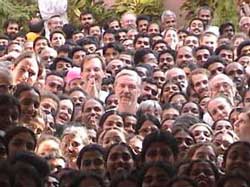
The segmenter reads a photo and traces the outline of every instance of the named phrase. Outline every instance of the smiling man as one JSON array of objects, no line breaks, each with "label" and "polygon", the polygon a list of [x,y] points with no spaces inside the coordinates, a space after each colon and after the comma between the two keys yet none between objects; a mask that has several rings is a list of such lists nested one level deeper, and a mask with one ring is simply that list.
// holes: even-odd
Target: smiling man
[{"label": "smiling man", "polygon": [[126,112],[134,114],[136,113],[138,102],[137,104],[137,100],[141,93],[141,79],[135,70],[126,68],[123,68],[116,76],[114,86],[115,93],[118,99],[118,111],[121,112]]}]

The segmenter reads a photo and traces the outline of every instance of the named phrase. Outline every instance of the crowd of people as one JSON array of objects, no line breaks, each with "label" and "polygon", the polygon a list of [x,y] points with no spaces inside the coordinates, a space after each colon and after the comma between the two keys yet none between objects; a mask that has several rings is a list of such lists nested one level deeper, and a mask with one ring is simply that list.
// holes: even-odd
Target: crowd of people
[{"label": "crowd of people", "polygon": [[184,27],[177,25],[175,12],[166,9],[161,15],[160,20],[153,20],[149,15],[137,15],[127,12],[119,18],[112,18],[103,23],[96,23],[94,14],[89,11],[83,11],[79,18],[80,29],[69,23],[64,25],[60,15],[54,15],[47,20],[47,30],[44,26],[44,20],[40,18],[32,18],[28,23],[29,31],[25,33],[17,20],[8,19],[3,26],[4,31],[0,36],[0,186],[5,187],[215,187],[250,187],[250,42],[249,38],[250,16],[240,13],[238,26],[228,22],[216,26],[212,25],[213,11],[209,6],[202,6],[196,11],[196,16]]}]

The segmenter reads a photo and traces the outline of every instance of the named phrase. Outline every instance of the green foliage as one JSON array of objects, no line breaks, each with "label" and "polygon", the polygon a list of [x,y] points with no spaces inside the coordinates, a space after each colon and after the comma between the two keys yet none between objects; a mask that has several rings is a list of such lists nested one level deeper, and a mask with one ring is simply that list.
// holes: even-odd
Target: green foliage
[{"label": "green foliage", "polygon": [[229,21],[236,25],[237,26],[238,17],[237,14],[237,5],[235,0],[224,0],[226,1],[218,0],[205,0],[207,1],[201,0],[186,0],[181,7],[181,10],[186,12],[187,14],[186,19],[188,22],[193,18],[195,17],[197,12],[196,12],[199,7],[202,6],[207,5],[214,10],[214,16],[213,23],[211,24],[219,26],[221,24],[227,21]]},{"label": "green foliage", "polygon": [[96,20],[99,24],[103,24],[105,21],[107,19],[114,16],[114,12],[112,10],[106,9],[103,3],[94,3],[93,0],[68,0],[68,15],[70,22],[77,26],[79,26],[79,17],[82,11],[88,11],[92,12]]},{"label": "green foliage", "polygon": [[31,17],[34,13],[38,11],[38,7],[36,1],[32,0],[0,0],[0,23],[1,27],[0,31],[2,31],[2,27],[7,18],[12,18],[17,19],[24,27],[24,31],[26,28],[25,26],[28,24],[25,24]]},{"label": "green foliage", "polygon": [[116,1],[113,7],[114,11],[120,16],[122,14],[129,11],[134,13],[138,15],[142,14],[147,15],[149,15],[153,17],[153,19],[157,19],[158,20],[160,16],[164,9],[163,6],[162,1],[158,0],[116,0]]}]

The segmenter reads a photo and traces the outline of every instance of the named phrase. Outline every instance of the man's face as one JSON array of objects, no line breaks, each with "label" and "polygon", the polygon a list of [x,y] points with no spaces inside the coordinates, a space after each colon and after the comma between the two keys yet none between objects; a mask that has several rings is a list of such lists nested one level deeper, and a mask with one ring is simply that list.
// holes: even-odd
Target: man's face
[{"label": "man's face", "polygon": [[149,24],[148,20],[140,20],[137,27],[138,31],[141,32],[146,33],[147,32],[147,28]]},{"label": "man's face", "polygon": [[202,9],[199,11],[198,18],[202,20],[203,20],[203,22],[205,25],[209,25],[211,22],[212,18],[211,11],[207,9]]},{"label": "man's face", "polygon": [[124,105],[129,105],[133,104],[133,105],[137,103],[137,100],[140,95],[141,91],[140,84],[139,86],[137,81],[137,77],[134,76],[125,75],[118,77],[118,78],[115,82],[114,88],[115,92],[116,95],[118,99],[118,103]]},{"label": "man's face", "polygon": [[217,79],[216,79],[210,88],[212,98],[213,97],[215,97],[220,95],[224,95],[229,98],[233,98],[235,96],[235,92],[232,85],[226,80],[225,80],[221,77]]},{"label": "man's face", "polygon": [[193,49],[198,47],[199,46],[199,42],[197,37],[195,36],[189,35],[191,36],[187,36],[184,41],[184,45],[187,46],[191,47]]},{"label": "man's face", "polygon": [[121,68],[125,66],[123,62],[122,61],[118,59],[113,59],[115,60],[110,61],[106,68],[106,70],[107,72],[112,74],[112,76],[116,77],[115,76],[119,71]]},{"label": "man's face", "polygon": [[100,26],[94,26],[90,27],[89,31],[89,35],[92,36],[97,37],[95,38],[99,40],[101,36],[101,30]]},{"label": "man's face", "polygon": [[113,60],[118,58],[119,57],[119,53],[116,49],[112,48],[108,48],[105,52],[104,57],[105,57],[106,63],[108,63]]},{"label": "man's face", "polygon": [[214,35],[207,35],[203,37],[202,38],[200,41],[200,45],[202,45],[206,46],[210,48],[214,51],[217,47],[217,37]]},{"label": "man's face", "polygon": [[200,98],[201,98],[211,95],[209,94],[208,83],[208,76],[204,74],[196,74],[191,77],[191,79],[193,86],[194,91],[198,94]]},{"label": "man's face", "polygon": [[46,47],[48,47],[48,44],[46,39],[41,39],[39,40],[35,43],[34,50],[36,54],[39,54],[42,50],[43,49]]},{"label": "man's face", "polygon": [[127,15],[123,15],[121,19],[121,27],[127,29],[132,28],[136,28],[136,16],[132,14],[125,14]]},{"label": "man's face", "polygon": [[143,100],[149,100],[147,99],[157,100],[158,90],[158,89],[157,85],[145,82],[143,82],[142,85],[142,89],[141,96]]},{"label": "man's face", "polygon": [[100,118],[104,112],[104,108],[101,103],[93,99],[90,99],[85,102],[84,107],[82,111],[82,121],[86,124],[88,128],[97,130],[98,126],[98,125]]},{"label": "man's face", "polygon": [[102,80],[104,77],[105,76],[104,71],[103,69],[101,60],[97,58],[93,58],[89,60],[84,62],[82,74],[83,81],[87,84],[89,80],[90,81],[94,81],[96,85],[101,85]]},{"label": "man's face", "polygon": [[45,90],[49,91],[57,95],[60,94],[62,94],[64,89],[64,82],[63,78],[60,77],[55,75],[51,75],[47,77],[45,83]]},{"label": "man's face", "polygon": [[246,55],[250,55],[250,45],[248,45],[244,46],[241,50],[241,54],[240,52],[241,56],[242,54]]},{"label": "man's face", "polygon": [[186,91],[188,84],[187,78],[185,72],[179,69],[174,69],[176,70],[172,70],[169,75],[170,79],[171,80],[178,85],[179,85],[182,90],[182,91],[186,92]]},{"label": "man's face", "polygon": [[65,37],[60,33],[57,33],[53,34],[53,35],[51,39],[51,45],[53,48],[57,48],[63,45],[64,45],[65,41]]},{"label": "man's face", "polygon": [[216,62],[212,63],[212,64],[208,66],[208,70],[210,71],[212,76],[216,76],[215,75],[223,73],[225,68],[224,64],[223,64],[220,62]]},{"label": "man's face", "polygon": [[51,18],[49,21],[48,25],[50,32],[55,31],[53,30],[58,30],[62,29],[63,25],[63,22],[61,18],[59,17],[53,17],[55,18]]},{"label": "man's face", "polygon": [[72,59],[74,67],[75,66],[80,67],[85,56],[86,56],[86,52],[82,50],[80,50],[74,53]]},{"label": "man's face", "polygon": [[107,44],[115,42],[115,35],[112,33],[105,33],[103,36],[103,41],[104,45],[108,45]]},{"label": "man's face", "polygon": [[87,51],[88,54],[92,54],[96,52],[97,48],[98,47],[94,44],[86,44],[82,47]]},{"label": "man's face", "polygon": [[238,63],[234,62],[235,63],[228,64],[225,70],[226,74],[231,78],[232,78],[233,82],[235,83],[237,88],[241,88],[244,87],[244,83],[245,77],[244,67]]},{"label": "man's face", "polygon": [[232,109],[231,105],[225,100],[227,99],[221,98],[216,98],[211,100],[210,100],[208,104],[208,111],[214,121],[225,119],[228,119],[230,113]]},{"label": "man's face", "polygon": [[230,39],[234,36],[234,28],[230,25],[228,26],[225,28],[224,27],[223,34],[223,35]]},{"label": "man's face", "polygon": [[56,67],[56,71],[59,72],[64,73],[68,71],[70,67],[71,69],[72,65],[68,62],[63,61],[59,61],[58,63],[57,61]]},{"label": "man's face", "polygon": [[40,107],[40,108],[42,111],[43,112],[47,115],[50,114],[53,116],[55,116],[57,112],[58,107],[58,103],[54,100],[52,98],[46,97],[48,98],[44,98],[41,100]]},{"label": "man's face", "polygon": [[206,49],[201,49],[197,51],[195,56],[196,56],[197,63],[200,67],[204,67],[203,66],[208,59],[210,55],[210,52]]},{"label": "man's face", "polygon": [[233,62],[233,51],[225,49],[222,49],[218,55],[224,60],[227,62],[228,65],[230,63]]},{"label": "man's face", "polygon": [[65,100],[60,100],[59,108],[56,118],[56,123],[60,125],[63,125],[69,122],[70,122],[71,119],[73,114],[74,107],[72,101],[68,99],[63,99]]},{"label": "man's face", "polygon": [[139,37],[136,42],[135,44],[135,48],[136,50],[144,48],[150,48],[150,41],[149,37]]},{"label": "man's face", "polygon": [[195,35],[197,35],[197,36],[201,34],[204,30],[203,22],[200,20],[193,20],[190,24],[190,32]]},{"label": "man's face", "polygon": [[84,36],[84,33],[80,32],[72,35],[72,39],[75,43],[77,40],[83,39],[81,38],[84,38],[85,34]]},{"label": "man's face", "polygon": [[240,22],[239,26],[241,31],[247,34],[248,34],[250,26],[250,17],[245,17],[241,19]]},{"label": "man's face", "polygon": [[53,61],[57,56],[57,55],[56,51],[48,50],[44,51],[43,51],[40,56],[41,61],[45,66],[46,68],[50,66],[53,62]]},{"label": "man's face", "polygon": [[71,162],[76,160],[77,156],[84,145],[83,144],[81,137],[78,136],[80,135],[70,134],[66,134],[68,135],[64,135],[61,141],[61,145],[62,152],[65,158],[66,158]]},{"label": "man's face", "polygon": [[159,70],[157,72],[156,70],[153,74],[153,78],[157,83],[158,88],[161,89],[166,80],[165,73],[163,71]]},{"label": "man's face", "polygon": [[151,23],[148,28],[148,34],[150,35],[160,33],[160,29],[159,25],[155,23]]},{"label": "man's face", "polygon": [[186,46],[182,47],[178,50],[178,52],[176,58],[176,62],[178,66],[184,68],[182,67],[186,67],[190,64],[194,63],[194,58],[192,53],[192,49],[190,47]]},{"label": "man's face", "polygon": [[89,26],[93,24],[95,20],[94,19],[92,14],[85,14],[81,16],[80,19],[81,26],[84,28],[89,28]]},{"label": "man's face", "polygon": [[163,24],[163,28],[166,30],[170,28],[176,28],[177,23],[176,22],[176,18],[173,16],[169,16],[167,17],[166,17],[163,23],[161,24]]},{"label": "man's face", "polygon": [[168,53],[166,53],[162,54],[159,58],[159,68],[160,68],[165,72],[175,66],[175,62],[173,57],[172,55]]},{"label": "man's face", "polygon": [[248,66],[250,63],[250,56],[243,56],[239,59],[238,60],[237,62],[239,63],[244,67]]},{"label": "man's face", "polygon": [[109,28],[115,30],[119,30],[120,29],[120,25],[118,20],[116,20],[112,21],[109,25]]},{"label": "man's face", "polygon": [[19,31],[19,25],[16,23],[10,23],[6,29],[6,33],[10,36],[15,36]]}]

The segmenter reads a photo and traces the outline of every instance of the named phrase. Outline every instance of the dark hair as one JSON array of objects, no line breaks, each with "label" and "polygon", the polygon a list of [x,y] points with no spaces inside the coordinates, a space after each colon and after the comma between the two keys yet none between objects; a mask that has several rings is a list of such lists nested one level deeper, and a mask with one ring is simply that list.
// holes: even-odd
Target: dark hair
[{"label": "dark hair", "polygon": [[86,103],[90,100],[92,100],[92,99],[99,103],[103,108],[104,110],[104,104],[100,99],[92,97],[88,98],[82,106],[82,112],[84,108]]},{"label": "dark hair", "polygon": [[192,115],[188,114],[184,114],[184,115],[179,116],[176,118],[174,124],[173,122],[173,126],[174,126],[178,127],[177,126],[185,128],[188,128],[193,125],[197,123],[203,122],[202,121],[202,120]]},{"label": "dark hair", "polygon": [[137,122],[135,128],[136,133],[139,134],[139,131],[143,125],[146,121],[150,121],[151,122],[158,127],[159,130],[161,126],[161,124],[158,118],[157,117],[150,114],[146,114],[141,112],[139,113],[137,113]]},{"label": "dark hair", "polygon": [[79,187],[82,181],[89,178],[96,180],[99,184],[101,186],[105,186],[104,183],[104,179],[100,177],[100,176],[93,173],[79,173],[79,175],[77,175],[77,176],[73,178],[72,185],[71,183],[70,187]]},{"label": "dark hair", "polygon": [[140,34],[136,35],[133,43],[135,46],[136,43],[139,38],[149,38],[150,44],[151,47],[151,38],[148,34],[144,33],[138,33]]},{"label": "dark hair", "polygon": [[19,99],[19,96],[20,98],[22,92],[34,90],[39,96],[40,100],[41,99],[41,95],[39,90],[36,88],[27,84],[21,83],[23,84],[18,84],[16,87],[16,89],[13,95],[18,99]]},{"label": "dark hair", "polygon": [[13,127],[7,130],[5,135],[4,138],[6,148],[8,149],[8,145],[13,137],[20,133],[29,133],[33,139],[35,144],[33,148],[34,151],[37,143],[37,141],[36,136],[32,130],[26,127],[22,126],[16,126],[14,127]]},{"label": "dark hair", "polygon": [[203,68],[209,69],[207,68],[214,63],[220,63],[224,65],[226,65],[225,59],[224,61],[221,57],[220,57],[216,55],[213,55],[208,58],[207,62],[204,63]]},{"label": "dark hair", "polygon": [[194,165],[194,164],[201,163],[208,163],[213,171],[214,172],[215,180],[216,182],[219,178],[219,173],[217,167],[209,160],[192,160],[190,163],[190,164],[187,169],[187,175],[190,176],[190,173]]},{"label": "dark hair", "polygon": [[17,107],[19,114],[18,118],[20,117],[21,109],[20,103],[18,99],[12,95],[8,94],[0,94],[0,106],[6,106],[13,107],[11,108]]},{"label": "dark hair", "polygon": [[217,183],[217,186],[220,187],[224,187],[224,186],[228,181],[236,179],[244,181],[247,185],[248,186],[250,186],[250,182],[249,181],[246,177],[239,173],[231,173],[227,174],[221,177]]},{"label": "dark hair", "polygon": [[42,36],[39,36],[34,40],[33,45],[33,49],[35,47],[36,43],[40,40],[45,40],[46,41],[48,46],[50,46],[50,42],[49,41],[46,37]]},{"label": "dark hair", "polygon": [[135,183],[137,187],[139,187],[138,185],[138,181],[137,176],[130,173],[122,172],[120,173],[115,174],[115,175],[112,179],[110,185],[110,187],[118,187],[119,184],[124,181],[129,181]]},{"label": "dark hair", "polygon": [[194,49],[194,52],[197,53],[197,51],[206,49],[207,50],[208,50],[210,55],[214,54],[213,53],[213,51],[210,47],[203,45],[200,46]]},{"label": "dark hair", "polygon": [[147,163],[142,167],[139,173],[139,178],[138,183],[139,181],[139,186],[142,186],[143,181],[144,177],[149,169],[152,168],[159,168],[163,170],[164,170],[165,174],[166,172],[167,174],[170,179],[174,177],[176,175],[176,171],[174,167],[168,163],[166,162],[156,161],[158,162],[153,162]]},{"label": "dark hair", "polygon": [[139,22],[143,20],[145,20],[149,22],[151,21],[151,17],[146,15],[138,15],[136,20],[136,24],[138,27]]},{"label": "dark hair", "polygon": [[134,55],[134,64],[136,65],[140,63],[147,63],[145,62],[144,61],[144,56],[148,54],[153,54],[156,58],[156,55],[154,51],[152,49],[148,48],[144,48],[136,50],[136,51]]},{"label": "dark hair", "polygon": [[246,40],[240,43],[238,47],[237,48],[237,56],[243,55],[242,54],[241,50],[246,46],[250,45],[250,40],[248,40],[250,39]]},{"label": "dark hair", "polygon": [[[147,70],[146,73],[147,78],[148,77],[152,77],[153,69],[151,65],[142,63],[140,63],[136,65],[135,63],[136,67],[134,68],[139,67],[141,67],[146,69]],[[137,73],[139,72],[137,71],[136,71]]]},{"label": "dark hair", "polygon": [[103,129],[104,122],[106,121],[109,116],[113,115],[117,115],[121,117],[123,120],[122,116],[118,111],[114,110],[108,110],[110,111],[106,111],[101,117],[99,121],[99,128],[102,129]]},{"label": "dark hair", "polygon": [[239,141],[232,143],[225,152],[223,156],[223,159],[226,164],[228,154],[231,149],[235,146],[240,145],[247,147],[247,149],[250,149],[250,143],[245,141]]},{"label": "dark hair", "polygon": [[10,24],[17,24],[19,28],[20,26],[19,22],[15,19],[11,18],[10,18],[8,19],[4,22],[3,28],[6,29],[7,29]]},{"label": "dark hair", "polygon": [[229,51],[233,52],[233,48],[231,46],[227,45],[220,45],[220,46],[216,48],[215,53],[215,55],[219,55],[219,53],[223,50],[231,50]]},{"label": "dark hair", "polygon": [[196,187],[198,187],[197,183],[193,180],[190,178],[186,176],[178,176],[174,177],[170,182],[169,180],[168,187],[172,187],[176,182],[180,181],[184,181],[188,182],[191,186]]},{"label": "dark hair", "polygon": [[[24,163],[17,163],[13,168],[14,172],[13,185],[14,186],[18,185],[20,181],[16,181],[17,179],[20,180],[24,180],[21,178],[23,177],[27,177],[30,180],[34,180],[36,186],[33,187],[42,187],[43,185],[43,180],[39,174],[39,171],[35,168],[28,164]],[[22,177],[18,177],[21,176],[23,176]]]},{"label": "dark hair", "polygon": [[113,42],[115,43],[109,43],[103,47],[103,52],[104,56],[105,54],[107,50],[107,49],[112,48],[120,53],[123,51],[124,51],[124,47],[119,43],[117,42]]},{"label": "dark hair", "polygon": [[12,165],[16,165],[21,162],[22,163],[26,165],[29,165],[34,167],[38,172],[41,178],[42,177],[44,180],[50,172],[50,169],[47,160],[39,156],[34,153],[30,152],[18,152],[10,161],[10,162]]},{"label": "dark hair", "polygon": [[106,152],[105,150],[101,145],[97,144],[89,144],[91,145],[87,145],[82,148],[78,155],[76,163],[79,169],[80,169],[81,165],[82,157],[84,153],[92,151],[95,151],[99,153],[104,157],[102,158],[105,158]]},{"label": "dark hair", "polygon": [[177,158],[178,154],[178,144],[175,138],[171,133],[163,131],[156,131],[146,136],[143,141],[141,155],[142,162],[146,161],[145,160],[145,155],[148,149],[153,143],[160,142],[165,144],[169,146],[169,147],[173,153],[174,157]]},{"label": "dark hair", "polygon": [[120,143],[115,143],[111,145],[107,151],[106,158],[105,157],[106,162],[106,164],[110,153],[114,147],[118,146],[122,146],[128,149],[129,153],[130,153],[133,160],[136,161],[136,156],[133,151],[131,147],[127,144],[123,142],[118,142]]},{"label": "dark hair", "polygon": [[232,27],[234,33],[235,31],[235,27],[233,23],[227,22],[226,23],[222,23],[219,27],[219,31],[220,35],[223,35],[224,33],[224,29],[225,29],[230,26]]},{"label": "dark hair", "polygon": [[75,53],[79,51],[84,51],[87,55],[87,51],[82,47],[78,46],[74,47],[73,47],[69,54],[69,58],[71,58],[72,59]]}]

